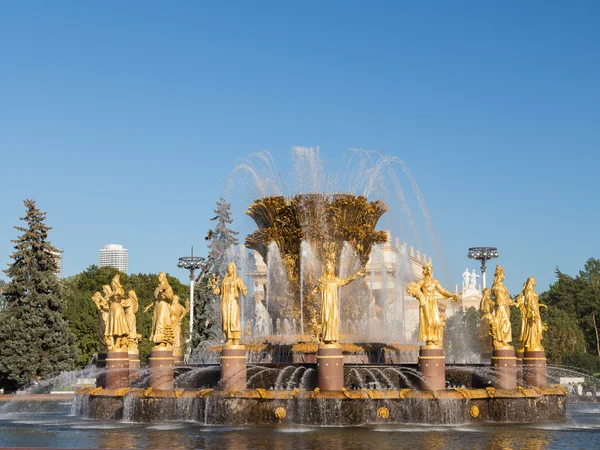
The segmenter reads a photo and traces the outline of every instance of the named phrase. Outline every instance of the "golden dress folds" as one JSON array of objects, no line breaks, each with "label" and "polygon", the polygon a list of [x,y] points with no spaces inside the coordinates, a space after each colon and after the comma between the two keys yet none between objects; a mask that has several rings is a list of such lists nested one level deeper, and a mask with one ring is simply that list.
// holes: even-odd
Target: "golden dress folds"
[{"label": "golden dress folds", "polygon": [[239,292],[246,296],[247,289],[243,281],[234,274],[224,277],[223,284],[221,290],[221,322],[224,335],[226,339],[241,339],[240,307],[239,300]]}]

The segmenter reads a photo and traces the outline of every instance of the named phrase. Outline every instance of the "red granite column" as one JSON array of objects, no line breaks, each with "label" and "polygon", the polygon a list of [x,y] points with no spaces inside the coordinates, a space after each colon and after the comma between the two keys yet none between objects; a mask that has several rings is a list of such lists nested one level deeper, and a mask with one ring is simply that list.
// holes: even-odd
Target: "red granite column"
[{"label": "red granite column", "polygon": [[418,366],[418,371],[422,374],[422,378],[420,381],[420,390],[445,390],[445,359],[442,347],[429,345],[431,346],[421,346],[419,351]]},{"label": "red granite column", "polygon": [[176,348],[178,349],[175,349],[173,354],[174,360],[174,364],[176,365],[180,365],[184,363],[184,357],[181,348]]},{"label": "red granite column", "polygon": [[547,367],[544,349],[542,347],[537,349],[525,349],[523,360],[523,371],[524,383],[528,386],[545,387],[547,384]]},{"label": "red granite column", "polygon": [[221,390],[227,391],[233,389],[237,391],[246,390],[246,368],[247,362],[245,346],[241,345],[226,344],[223,348],[221,354]]},{"label": "red granite column", "polygon": [[129,385],[129,360],[127,350],[123,349],[116,350],[109,350],[106,359],[106,389],[118,389],[130,386]]},{"label": "red granite column", "polygon": [[106,386],[106,359],[107,353],[98,353],[98,357],[96,363],[96,367],[99,369],[104,369],[97,374],[96,379],[96,387],[100,387],[105,388]]},{"label": "red granite column", "polygon": [[516,360],[514,348],[510,347],[500,349],[494,349],[491,358],[492,362],[491,366],[493,371],[493,386],[498,389],[515,389],[517,386],[517,376]]},{"label": "red granite column", "polygon": [[136,383],[139,379],[140,367],[140,363],[139,352],[137,349],[128,349],[129,367],[129,377],[130,383]]},{"label": "red granite column", "polygon": [[523,360],[524,350],[521,348],[515,351],[516,358],[517,378],[517,385],[523,385],[524,381],[523,376]]},{"label": "red granite column", "polygon": [[149,385],[152,389],[161,390],[173,390],[174,368],[172,348],[158,347],[153,347],[149,360],[150,376]]},{"label": "red granite column", "polygon": [[344,386],[344,365],[341,345],[337,343],[332,344],[320,344],[318,348],[317,357],[317,363],[318,385],[319,389],[323,391],[340,391]]}]

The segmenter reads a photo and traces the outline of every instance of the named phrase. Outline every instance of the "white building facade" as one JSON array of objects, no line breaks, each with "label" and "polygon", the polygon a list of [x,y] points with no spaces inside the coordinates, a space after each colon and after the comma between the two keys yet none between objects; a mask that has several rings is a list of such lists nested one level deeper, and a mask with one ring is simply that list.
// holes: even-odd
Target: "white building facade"
[{"label": "white building facade", "polygon": [[99,250],[98,263],[98,267],[103,267],[108,266],[116,268],[122,272],[128,273],[128,250],[119,244],[108,244],[104,246],[104,248]]}]

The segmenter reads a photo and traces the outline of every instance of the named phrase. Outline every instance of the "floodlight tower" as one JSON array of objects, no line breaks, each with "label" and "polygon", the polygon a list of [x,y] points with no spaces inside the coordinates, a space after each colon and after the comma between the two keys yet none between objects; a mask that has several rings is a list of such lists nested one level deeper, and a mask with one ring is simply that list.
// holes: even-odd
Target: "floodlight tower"
[{"label": "floodlight tower", "polygon": [[483,288],[487,287],[486,286],[486,261],[488,260],[497,258],[498,256],[497,248],[491,247],[474,247],[469,249],[468,258],[478,260],[481,262],[482,282]]}]

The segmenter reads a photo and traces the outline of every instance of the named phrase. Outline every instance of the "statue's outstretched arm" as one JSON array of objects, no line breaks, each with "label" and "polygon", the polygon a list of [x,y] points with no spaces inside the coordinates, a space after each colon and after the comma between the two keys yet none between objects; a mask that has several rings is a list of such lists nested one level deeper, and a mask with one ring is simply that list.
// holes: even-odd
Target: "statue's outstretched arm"
[{"label": "statue's outstretched arm", "polygon": [[347,278],[342,280],[340,286],[344,286],[350,283],[356,279],[356,278],[365,276],[365,271],[364,269],[360,269],[359,271]]}]

